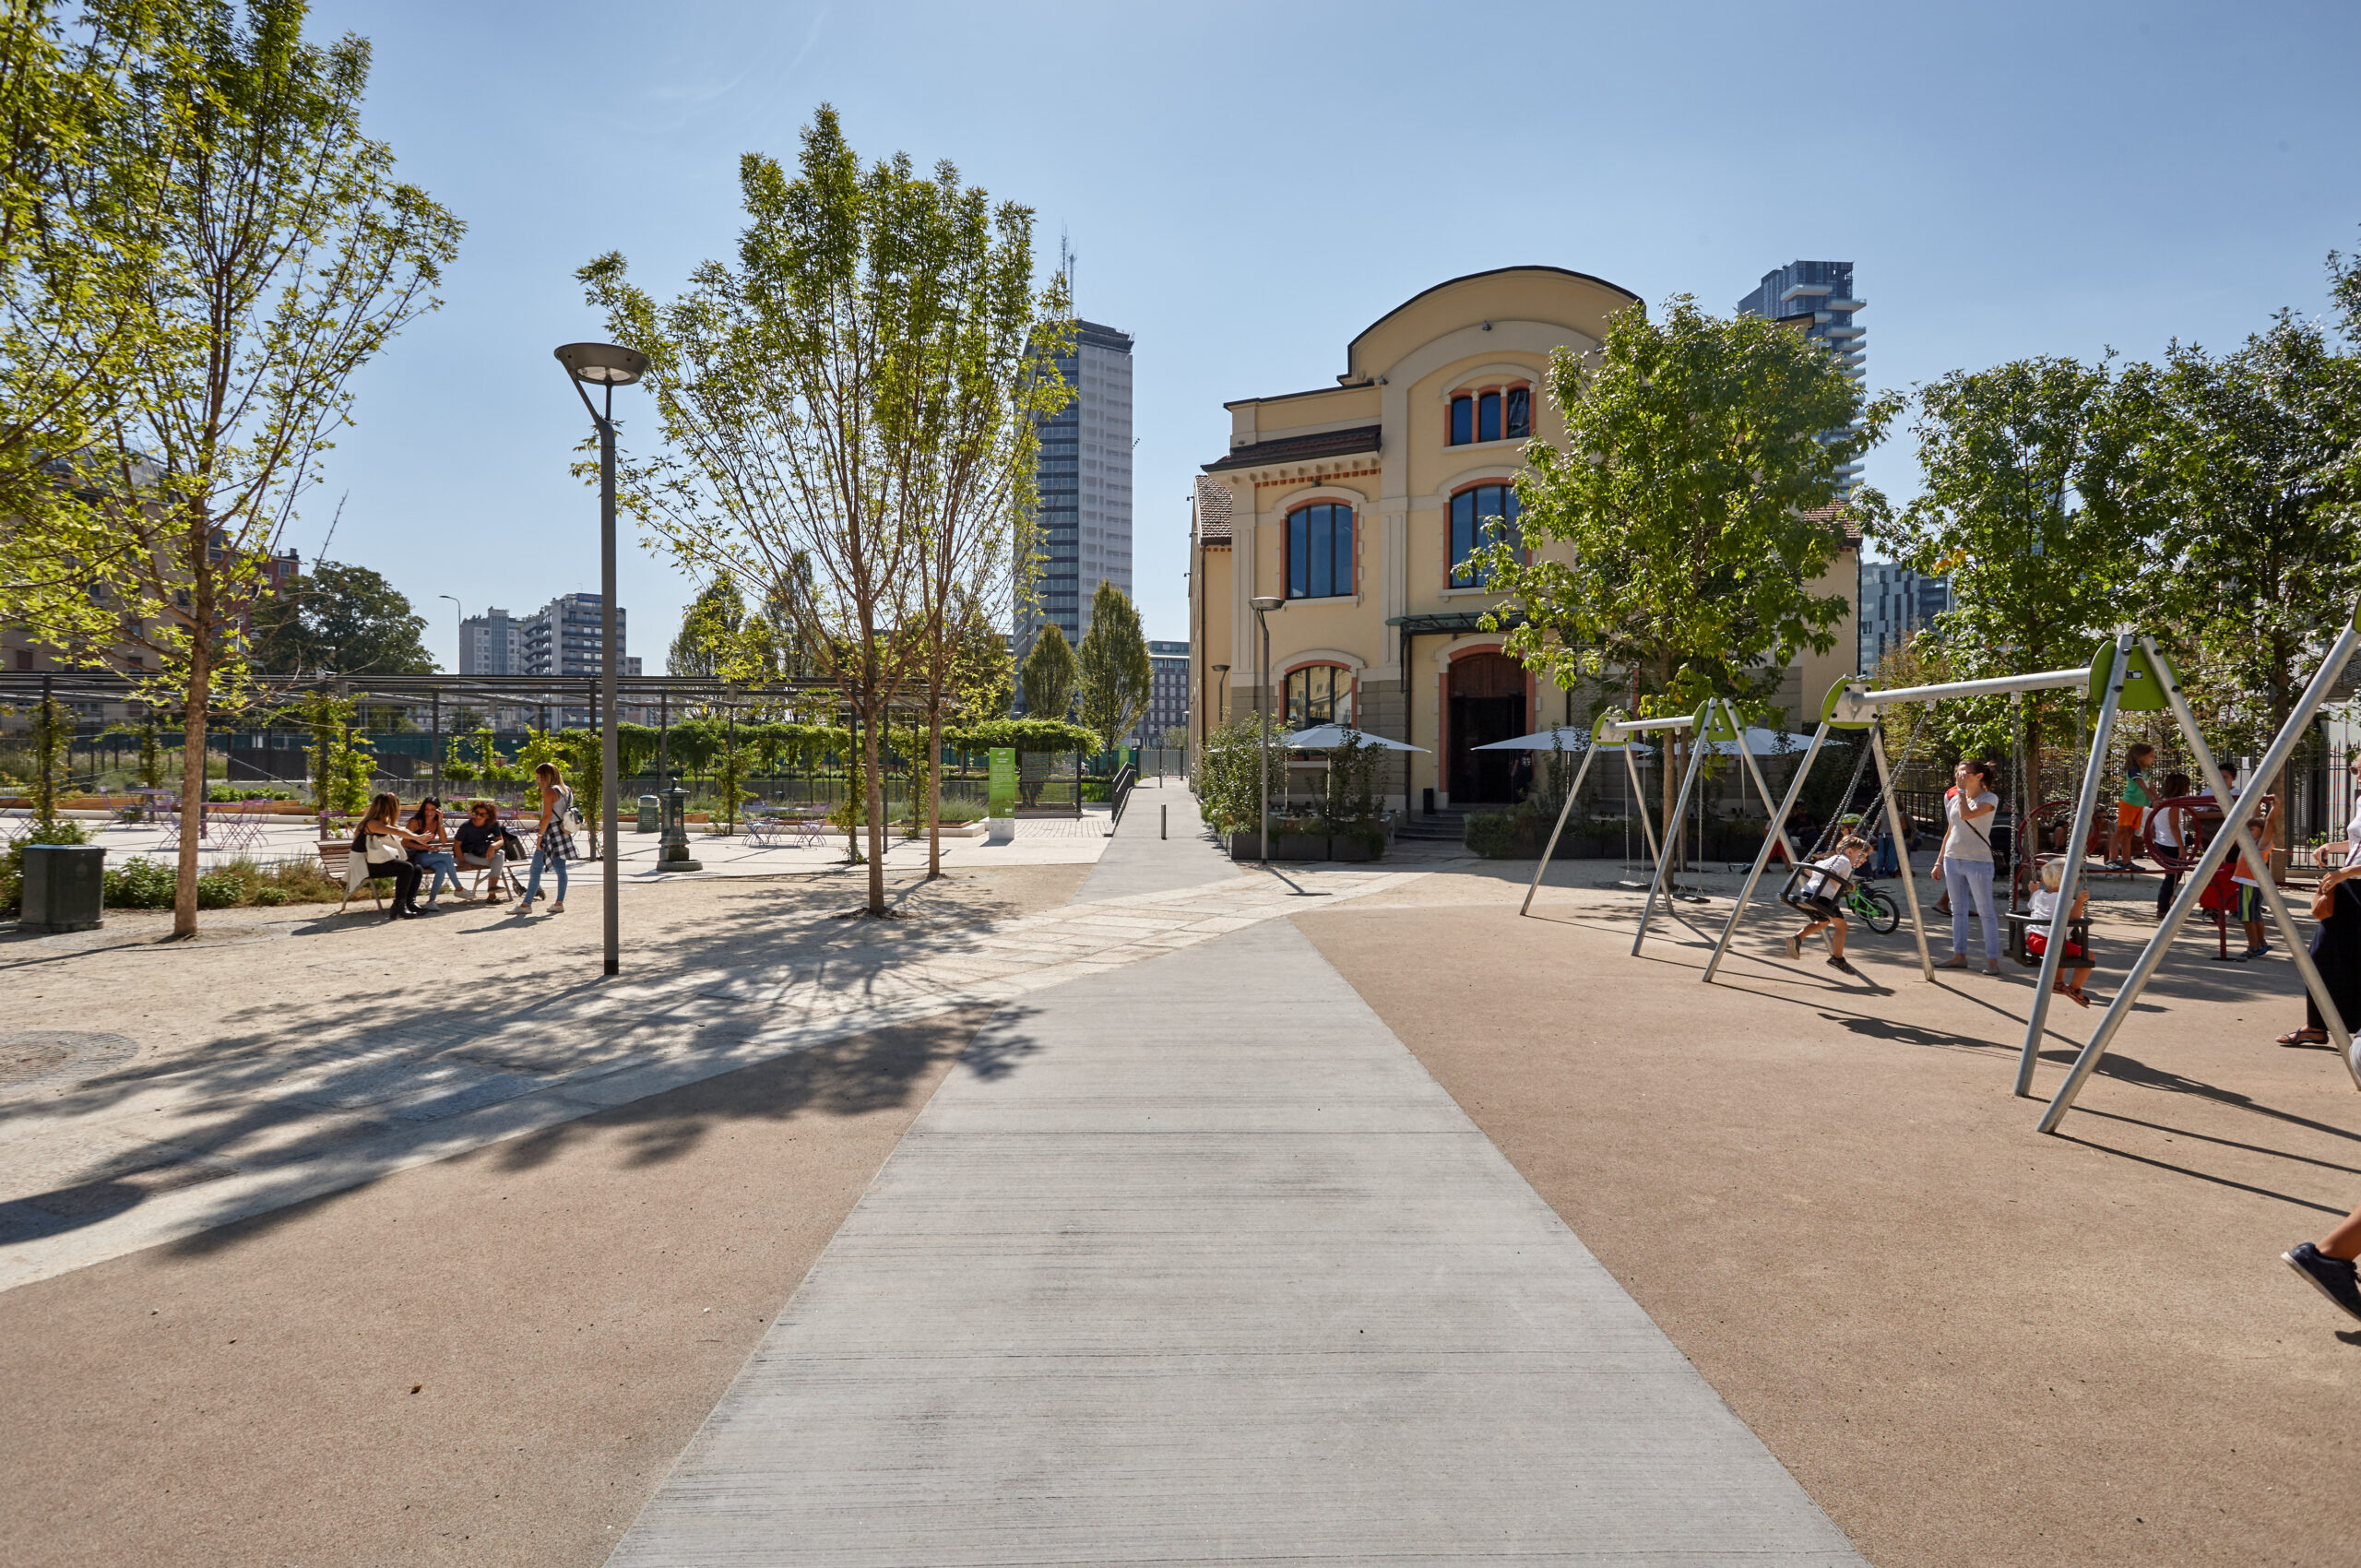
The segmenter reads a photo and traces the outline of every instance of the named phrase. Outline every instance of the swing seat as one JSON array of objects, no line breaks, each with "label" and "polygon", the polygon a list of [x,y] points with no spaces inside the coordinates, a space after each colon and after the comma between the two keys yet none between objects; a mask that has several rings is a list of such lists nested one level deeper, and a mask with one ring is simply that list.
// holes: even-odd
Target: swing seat
[{"label": "swing seat", "polygon": [[[1782,902],[1815,919],[1826,919],[1841,910],[1845,898],[1851,892],[1855,878],[1844,873],[1823,869],[1806,860],[1795,867],[1778,896]],[[1806,885],[1815,879],[1821,879],[1820,889],[1815,894],[1804,891]]]},{"label": "swing seat", "polygon": [[[2033,951],[2028,938],[2036,927],[2037,918],[2028,911],[2010,911],[2001,914],[2010,928],[2010,950],[2012,957],[2023,967],[2038,969],[2043,962],[2043,956]],[[2075,962],[2089,962],[2091,920],[2086,917],[2069,921],[2067,938],[2070,947],[2079,946],[2086,956]],[[2045,918],[2038,920],[2038,924],[2045,932],[2050,921]]]}]

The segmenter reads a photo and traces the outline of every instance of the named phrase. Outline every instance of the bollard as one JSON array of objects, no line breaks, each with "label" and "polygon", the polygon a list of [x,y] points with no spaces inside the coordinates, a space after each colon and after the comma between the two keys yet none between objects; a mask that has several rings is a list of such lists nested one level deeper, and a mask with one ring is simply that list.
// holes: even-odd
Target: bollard
[{"label": "bollard", "polygon": [[1159,840],[1166,839],[1169,836],[1168,832],[1169,823],[1169,804],[1159,804]]}]

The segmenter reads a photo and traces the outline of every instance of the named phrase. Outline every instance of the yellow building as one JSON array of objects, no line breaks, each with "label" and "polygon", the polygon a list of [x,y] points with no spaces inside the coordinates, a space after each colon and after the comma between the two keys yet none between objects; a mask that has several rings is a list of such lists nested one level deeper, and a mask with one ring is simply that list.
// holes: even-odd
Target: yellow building
[{"label": "yellow building", "polygon": [[[1352,340],[1336,386],[1231,402],[1231,448],[1198,479],[1191,565],[1192,742],[1228,718],[1254,715],[1266,683],[1252,599],[1275,595],[1287,603],[1267,614],[1274,720],[1292,726],[1337,719],[1429,749],[1392,773],[1394,803],[1421,808],[1428,790],[1440,808],[1513,800],[1514,754],[1475,751],[1486,742],[1585,718],[1563,691],[1532,678],[1477,621],[1497,600],[1465,567],[1486,517],[1513,517],[1513,487],[1526,439],[1563,439],[1543,386],[1551,350],[1597,349],[1610,315],[1641,303],[1632,292],[1585,274],[1550,267],[1516,267],[1462,277],[1433,287],[1387,313]],[[1821,696],[1850,669],[1857,625],[1849,609],[1830,652],[1788,671],[1780,698],[1791,715],[1815,719]],[[1857,602],[1858,549],[1850,544],[1816,588]]]}]

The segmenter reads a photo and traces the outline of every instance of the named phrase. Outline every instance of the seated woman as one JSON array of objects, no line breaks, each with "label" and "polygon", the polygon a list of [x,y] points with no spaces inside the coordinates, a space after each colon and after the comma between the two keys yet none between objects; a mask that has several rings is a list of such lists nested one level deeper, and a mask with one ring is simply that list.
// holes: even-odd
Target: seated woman
[{"label": "seated woman", "polygon": [[421,912],[415,903],[421,874],[420,867],[408,858],[411,846],[422,846],[425,841],[398,824],[399,799],[388,791],[375,796],[354,838],[351,851],[363,856],[370,876],[392,878],[395,883],[395,897],[387,919],[414,918]]},{"label": "seated woman", "polygon": [[[2038,886],[2029,901],[2030,922],[2024,934],[2027,951],[2037,959],[2046,954],[2050,928],[2056,918],[2065,866],[2063,860],[2052,860],[2041,865]],[[2060,978],[2054,989],[2085,1008],[2090,1004],[2082,986],[2095,970],[2085,945],[2068,935],[2061,961]],[[2069,921],[2087,918],[2088,888],[2078,887],[2077,897]]]},{"label": "seated woman", "polygon": [[422,872],[433,873],[426,908],[431,910],[437,907],[440,889],[447,879],[455,893],[464,897],[457,873],[457,865],[451,849],[451,840],[445,828],[439,799],[430,796],[424,798],[408,821],[408,827],[428,847],[412,849],[410,859]]},{"label": "seated woman", "polygon": [[470,869],[488,869],[492,874],[487,902],[492,906],[506,902],[505,863],[502,847],[504,837],[492,802],[478,801],[470,805],[469,819],[456,831],[457,865]]}]

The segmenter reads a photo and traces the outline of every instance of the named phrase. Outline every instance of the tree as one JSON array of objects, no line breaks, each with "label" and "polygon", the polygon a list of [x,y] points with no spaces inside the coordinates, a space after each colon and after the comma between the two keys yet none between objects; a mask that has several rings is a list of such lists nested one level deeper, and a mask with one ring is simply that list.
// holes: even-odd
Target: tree
[{"label": "tree", "polygon": [[410,601],[378,573],[369,568],[322,561],[312,575],[295,578],[274,596],[263,599],[252,612],[253,640],[248,656],[253,668],[261,673],[426,674],[438,669],[421,641],[427,621],[413,612]]},{"label": "tree", "polygon": [[[2220,358],[2195,345],[2172,344],[2159,384],[2165,505],[2156,601],[2168,639],[2193,652],[2205,683],[2236,695],[2258,743],[2282,728],[2315,661],[2352,617],[2361,598],[2361,543],[2354,529],[2361,496],[2361,357],[2339,347],[2320,326],[2282,310],[2268,328]],[[2272,779],[2260,787],[2280,792],[2284,780]]]},{"label": "tree", "polygon": [[153,345],[138,305],[139,280],[156,266],[155,226],[171,171],[161,150],[138,133],[132,77],[172,47],[163,25],[177,8],[143,0],[87,0],[69,24],[47,0],[0,2],[0,619],[25,624],[72,659],[95,659],[116,636],[120,612],[108,577],[126,542],[109,524],[111,499],[103,492],[105,427],[120,380]]},{"label": "tree", "polygon": [[730,661],[747,620],[743,600],[733,576],[723,573],[706,585],[683,612],[682,626],[667,654],[668,673],[710,677]]},{"label": "tree", "polygon": [[[1825,651],[1848,604],[1844,596],[1811,591],[1845,540],[1833,508],[1841,469],[1880,437],[1893,410],[1890,399],[1868,403],[1832,355],[1786,327],[1759,316],[1713,317],[1684,295],[1668,302],[1660,323],[1635,307],[1615,315],[1595,357],[1557,350],[1546,381],[1567,431],[1562,450],[1538,439],[1526,445],[1519,529],[1496,517],[1475,564],[1482,580],[1509,597],[1486,624],[1511,624],[1506,650],[1568,690],[1583,676],[1627,682],[1639,712],[1687,711],[1710,694],[1764,700],[1802,647]],[[1662,771],[1665,813],[1669,820],[1678,766],[1670,757]]]},{"label": "tree", "polygon": [[[2147,377],[2060,358],[2035,357],[1976,372],[1956,371],[1920,390],[1915,431],[1925,488],[1898,516],[1873,509],[1869,529],[1906,567],[1950,579],[1953,606],[1936,622],[1947,665],[1959,680],[2078,666],[2100,636],[2137,606],[2152,559],[2138,498],[2153,491],[2152,401]],[[2010,698],[1985,698],[1942,715],[1951,737],[1964,750],[2005,754],[2015,724]],[[2039,794],[2044,735],[2082,699],[2074,695],[2030,693],[2021,698],[2028,777]]]},{"label": "tree", "polygon": [[[795,645],[809,650],[859,721],[870,838],[868,913],[885,916],[883,733],[908,684],[926,676],[927,613],[922,584],[931,535],[955,493],[943,489],[959,436],[959,400],[985,394],[959,382],[958,357],[945,349],[960,258],[974,236],[960,215],[980,211],[981,194],[962,191],[949,163],[921,180],[906,156],[863,167],[845,139],[836,112],[824,105],[807,128],[794,175],[767,156],[747,155],[740,168],[746,218],[734,266],[711,261],[695,269],[687,293],[662,306],[632,282],[619,253],[591,262],[579,275],[619,340],[645,352],[668,451],[626,466],[626,502],[682,563],[702,576],[726,572],[797,621]],[[992,220],[1004,228],[1022,209],[1005,208]]]},{"label": "tree", "polygon": [[1053,719],[1066,719],[1073,706],[1079,675],[1072,647],[1056,624],[1043,624],[1023,664],[1020,678],[1028,715]]},{"label": "tree", "polygon": [[1127,595],[1111,580],[1101,579],[1094,595],[1091,627],[1084,636],[1078,656],[1079,709],[1083,722],[1099,736],[1103,749],[1110,751],[1130,733],[1145,708],[1152,691],[1153,667],[1138,612]]},{"label": "tree", "polygon": [[[171,172],[155,228],[155,255],[136,303],[145,347],[117,386],[107,488],[120,503],[113,520],[134,545],[122,558],[124,594],[184,715],[184,799],[201,800],[208,707],[238,698],[243,659],[236,629],[260,592],[261,567],[351,410],[350,377],[417,315],[440,303],[432,293],[464,227],[417,187],[394,181],[390,148],[362,135],[360,117],[372,52],[351,34],[324,47],[304,41],[302,0],[188,0],[173,8],[171,46],[148,54],[131,75],[132,133],[165,159]],[[180,849],[174,934],[196,930],[198,839],[190,834]]]}]

